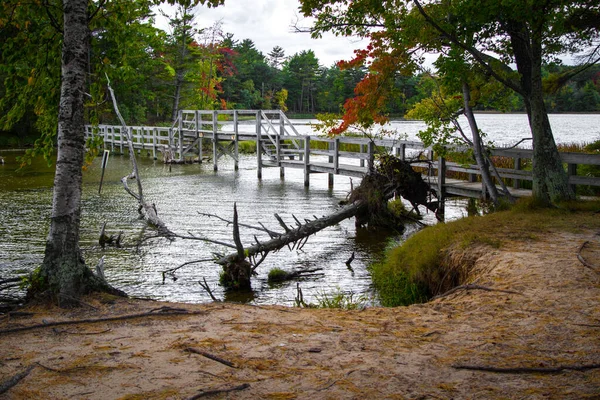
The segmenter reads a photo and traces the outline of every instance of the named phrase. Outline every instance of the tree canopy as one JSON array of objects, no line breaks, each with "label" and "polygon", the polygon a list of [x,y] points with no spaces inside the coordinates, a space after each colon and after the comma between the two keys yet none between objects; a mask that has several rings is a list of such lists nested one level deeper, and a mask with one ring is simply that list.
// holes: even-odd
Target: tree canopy
[{"label": "tree canopy", "polygon": [[565,53],[588,52],[580,67],[572,70],[555,80],[558,87],[579,72],[588,68],[599,60],[599,42],[598,19],[600,7],[594,0],[563,1],[553,0],[502,1],[409,1],[391,0],[376,2],[365,0],[301,0],[303,14],[317,18],[312,30],[314,37],[330,31],[340,35],[356,35],[369,38],[371,42],[367,49],[357,52],[355,58],[345,66],[368,65],[369,72],[357,88],[357,96],[346,104],[344,123],[338,130],[343,130],[348,124],[362,121],[366,124],[385,121],[385,99],[394,95],[389,83],[397,74],[410,75],[422,64],[426,53],[441,53],[442,57],[454,52],[456,62],[447,72],[458,75],[462,64],[478,65],[488,77],[496,80],[520,96],[528,115],[533,139],[534,156],[533,165],[533,192],[536,197],[544,202],[556,201],[572,197],[551,130],[543,92],[543,66]]}]

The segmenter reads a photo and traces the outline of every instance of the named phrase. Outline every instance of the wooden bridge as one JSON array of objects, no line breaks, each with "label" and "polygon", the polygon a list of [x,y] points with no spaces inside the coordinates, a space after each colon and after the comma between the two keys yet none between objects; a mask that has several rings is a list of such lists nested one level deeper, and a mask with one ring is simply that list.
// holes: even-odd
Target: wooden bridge
[{"label": "wooden bridge", "polygon": [[[304,173],[304,185],[308,187],[312,173],[329,173],[329,185],[333,186],[333,175],[362,177],[373,167],[376,153],[390,152],[404,160],[420,156],[420,161],[412,165],[424,173],[440,197],[457,196],[479,198],[485,195],[485,187],[480,180],[481,173],[477,165],[452,162],[440,157],[434,157],[434,152],[419,142],[388,139],[374,139],[355,137],[329,137],[313,135],[300,135],[294,125],[281,110],[222,110],[216,111],[182,110],[172,127],[129,126],[125,127],[110,125],[86,126],[86,136],[101,136],[105,148],[123,153],[127,146],[127,129],[131,133],[134,148],[140,152],[145,151],[156,159],[160,152],[165,161],[184,162],[191,159],[200,162],[210,154],[214,170],[218,170],[218,160],[225,155],[232,156],[236,171],[239,165],[239,141],[253,141],[256,145],[257,178],[262,178],[262,169],[268,167],[278,167],[283,178],[286,168],[302,169]],[[532,180],[531,172],[521,168],[525,160],[532,158],[532,150],[516,148],[492,150],[492,155],[512,159],[512,168],[497,168],[500,175],[510,187],[511,194],[516,197],[531,196],[531,190],[522,189],[523,182]],[[600,178],[577,175],[577,165],[600,165],[600,154],[561,153],[561,157],[567,168],[570,185],[600,186]],[[460,173],[468,180],[450,178]]]}]

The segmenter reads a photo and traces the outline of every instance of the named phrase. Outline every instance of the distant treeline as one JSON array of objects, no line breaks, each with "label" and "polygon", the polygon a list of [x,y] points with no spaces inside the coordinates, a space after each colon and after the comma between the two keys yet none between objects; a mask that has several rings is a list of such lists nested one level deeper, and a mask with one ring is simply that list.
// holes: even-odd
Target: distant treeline
[{"label": "distant treeline", "polygon": [[[181,6],[170,17],[170,33],[153,26],[151,3],[141,0],[134,3],[119,0],[107,3],[102,16],[102,25],[91,24],[89,91],[86,95],[87,118],[91,122],[111,123],[117,121],[107,94],[106,75],[110,78],[124,118],[130,124],[167,125],[173,122],[179,109],[282,109],[297,115],[313,115],[317,113],[342,113],[345,101],[354,96],[354,87],[365,77],[366,69],[357,68],[342,70],[337,66],[322,66],[312,49],[289,55],[283,47],[276,46],[267,55],[260,52],[251,39],[237,40],[230,34],[223,33],[219,23],[209,28],[201,29],[195,25],[192,8]],[[22,14],[9,13],[0,35],[0,146],[21,145],[30,140],[24,136],[42,132],[47,140],[54,140],[59,93],[61,41],[54,38],[61,33],[52,24],[45,9],[30,7]],[[560,78],[574,67],[552,64],[545,67],[547,86],[546,104],[550,112],[600,112],[600,66],[590,68],[565,82]],[[390,116],[403,116],[414,105],[431,94],[430,74],[397,77],[386,110]],[[522,100],[514,94],[503,111],[524,111]],[[10,8],[0,8],[0,21],[4,12],[10,12]],[[480,105],[478,110],[490,110]]]}]

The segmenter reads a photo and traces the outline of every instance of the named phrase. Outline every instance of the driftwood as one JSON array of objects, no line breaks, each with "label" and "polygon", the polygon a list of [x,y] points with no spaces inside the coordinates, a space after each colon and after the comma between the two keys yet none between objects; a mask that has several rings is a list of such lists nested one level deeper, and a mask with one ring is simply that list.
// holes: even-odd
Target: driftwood
[{"label": "driftwood", "polygon": [[274,275],[269,274],[268,281],[270,283],[276,283],[296,279],[303,277],[318,275],[324,275],[321,273],[315,273],[318,271],[322,271],[324,268],[316,268],[312,269],[307,269],[288,272],[282,270],[278,271],[278,273]]},{"label": "driftwood", "polygon": [[499,367],[489,366],[467,365],[453,365],[452,368],[459,369],[499,373],[517,374],[526,373],[532,373],[553,374],[562,372],[567,370],[578,371],[586,371],[600,368],[599,362],[594,364],[570,365],[560,365],[556,367]]},{"label": "driftwood", "polygon": [[105,248],[106,245],[113,246],[119,248],[121,247],[121,241],[123,232],[121,230],[117,236],[113,235],[108,236],[106,233],[106,222],[104,222],[101,229],[99,237],[99,243],[102,248]]},{"label": "driftwood", "polygon": [[0,384],[0,395],[3,394],[19,383],[19,382],[27,376],[28,376],[35,366],[29,366],[28,368],[21,372],[13,376]]},{"label": "driftwood", "polygon": [[120,316],[94,319],[87,319],[51,322],[21,327],[4,329],[0,330],[0,334],[14,333],[38,329],[58,326],[82,324],[83,323],[97,323],[108,322],[132,319],[150,317],[184,315],[200,315],[206,313],[203,311],[190,311],[183,309],[179,309],[167,307],[161,307],[161,308],[144,313],[133,314]]},{"label": "driftwood", "polygon": [[237,368],[234,363],[209,353],[190,347],[184,349],[188,352],[201,355],[212,360],[223,364],[231,368]]},{"label": "driftwood", "polygon": [[244,384],[228,388],[210,390],[206,391],[203,391],[187,399],[188,400],[195,400],[203,397],[210,396],[217,394],[225,393],[244,390],[250,387],[250,384],[246,383],[244,383]]},{"label": "driftwood", "polygon": [[586,261],[583,257],[581,253],[590,242],[589,241],[585,241],[579,248],[578,250],[577,257],[580,262],[586,267],[592,269],[595,273],[600,273],[600,266],[596,266]]}]

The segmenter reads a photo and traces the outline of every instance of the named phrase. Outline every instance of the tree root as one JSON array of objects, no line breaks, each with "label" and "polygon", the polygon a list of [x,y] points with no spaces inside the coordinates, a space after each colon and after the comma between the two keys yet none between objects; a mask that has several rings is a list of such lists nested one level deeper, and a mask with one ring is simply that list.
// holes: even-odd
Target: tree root
[{"label": "tree root", "polygon": [[600,274],[600,266],[596,266],[587,262],[583,257],[581,253],[590,242],[591,241],[585,241],[580,247],[578,251],[577,256],[578,260],[586,267],[591,269],[595,272]]},{"label": "tree root", "polygon": [[586,371],[600,368],[599,362],[594,364],[570,365],[560,365],[556,367],[500,367],[488,366],[466,365],[452,365],[452,368],[459,369],[488,372],[499,373],[519,374],[524,373],[531,373],[554,374],[569,370],[576,371]]},{"label": "tree root", "polygon": [[13,376],[0,384],[0,395],[6,392],[16,385],[23,379],[35,368],[35,365],[31,366],[28,367],[28,368],[21,372]]},{"label": "tree root", "polygon": [[206,396],[210,396],[215,394],[226,393],[236,391],[240,391],[248,388],[251,386],[247,383],[245,383],[241,385],[228,388],[203,391],[193,396],[186,400],[195,400]]},{"label": "tree root", "polygon": [[69,325],[73,325],[85,323],[95,323],[108,322],[138,318],[164,316],[185,315],[201,315],[207,313],[204,311],[190,311],[182,309],[159,308],[156,313],[155,310],[148,312],[121,316],[92,319],[88,319],[65,321],[50,322],[45,324],[39,324],[28,326],[0,330],[0,334],[12,333],[51,327]]}]

